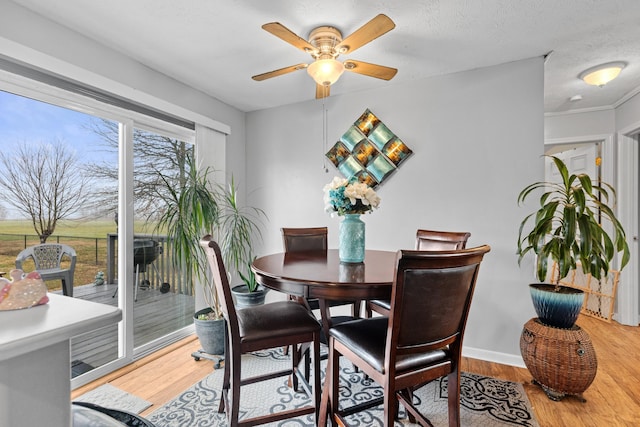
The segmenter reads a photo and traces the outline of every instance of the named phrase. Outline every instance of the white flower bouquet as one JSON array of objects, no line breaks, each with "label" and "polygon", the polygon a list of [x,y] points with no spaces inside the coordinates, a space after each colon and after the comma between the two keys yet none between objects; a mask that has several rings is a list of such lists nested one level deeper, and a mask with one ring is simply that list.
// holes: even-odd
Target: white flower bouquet
[{"label": "white flower bouquet", "polygon": [[330,183],[324,186],[324,193],[325,211],[333,214],[336,213],[341,216],[348,214],[361,214],[370,212],[374,209],[379,207],[381,199],[372,188],[365,184],[360,182],[354,177],[348,179],[335,177]]}]

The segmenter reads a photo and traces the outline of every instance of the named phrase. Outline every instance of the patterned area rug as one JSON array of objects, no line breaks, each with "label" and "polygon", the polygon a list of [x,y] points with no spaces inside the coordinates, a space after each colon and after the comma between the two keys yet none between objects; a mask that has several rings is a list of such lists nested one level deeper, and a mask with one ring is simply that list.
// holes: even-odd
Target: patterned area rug
[{"label": "patterned area rug", "polygon": [[78,397],[73,401],[92,403],[107,408],[130,412],[138,414],[152,405],[152,403],[129,393],[107,383]]},{"label": "patterned area rug", "polygon": [[[521,384],[463,372],[461,384],[461,424],[465,426],[482,427],[515,426],[539,427],[525,392]],[[217,412],[223,373],[220,368],[147,417],[158,427],[215,426],[226,426],[226,416]],[[309,403],[305,393],[295,393],[287,385],[287,378],[281,378],[242,387],[240,418],[251,417],[288,407],[298,407]],[[435,427],[448,425],[446,378],[431,383],[418,390],[415,396],[423,413],[428,417]],[[341,404],[346,405],[382,395],[382,389],[373,382],[365,378],[362,373],[356,373],[349,361],[344,361],[341,367]],[[278,369],[290,363],[287,357],[279,349],[243,356],[243,377]],[[382,426],[383,409],[379,407],[353,415],[348,420],[350,426]],[[267,425],[274,426],[314,426],[314,416],[308,416]],[[415,425],[408,422],[402,407],[400,413],[401,421],[396,421],[395,426]],[[323,361],[322,368],[327,364]]]}]

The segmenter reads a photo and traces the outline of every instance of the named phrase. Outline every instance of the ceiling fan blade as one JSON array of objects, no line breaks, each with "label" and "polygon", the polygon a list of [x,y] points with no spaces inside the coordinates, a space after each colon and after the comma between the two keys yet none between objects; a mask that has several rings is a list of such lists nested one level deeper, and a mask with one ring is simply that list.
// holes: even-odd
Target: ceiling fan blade
[{"label": "ceiling fan blade", "polygon": [[397,74],[397,69],[389,67],[353,60],[348,60],[344,62],[345,70],[348,71],[360,74],[385,80],[390,80]]},{"label": "ceiling fan blade", "polygon": [[278,22],[273,22],[262,25],[263,29],[295,47],[308,53],[315,52],[317,49],[306,40],[300,37],[284,26]]},{"label": "ceiling fan blade", "polygon": [[257,81],[261,81],[278,76],[306,68],[308,65],[303,63],[295,65],[279,69],[257,75],[251,77],[253,79]]},{"label": "ceiling fan blade", "polygon": [[343,40],[336,48],[336,51],[342,54],[350,53],[362,46],[368,43],[391,30],[395,27],[395,23],[390,18],[383,14],[379,14]]},{"label": "ceiling fan blade", "polygon": [[330,96],[330,86],[326,86],[318,84],[316,84],[316,99],[320,99],[325,98]]}]

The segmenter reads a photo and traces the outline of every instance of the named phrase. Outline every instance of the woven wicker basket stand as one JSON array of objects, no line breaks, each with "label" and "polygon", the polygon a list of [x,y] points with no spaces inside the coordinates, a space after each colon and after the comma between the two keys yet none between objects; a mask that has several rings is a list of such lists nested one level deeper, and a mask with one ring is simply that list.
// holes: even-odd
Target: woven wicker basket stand
[{"label": "woven wicker basket stand", "polygon": [[595,377],[597,369],[597,361],[594,347],[588,334],[576,324],[571,329],[563,329],[547,326],[540,322],[537,318],[533,318],[525,324],[521,335],[520,344],[521,353],[525,363],[533,378],[535,383],[539,384],[551,400],[560,400],[567,395],[574,395],[584,402],[582,394],[591,384]]}]

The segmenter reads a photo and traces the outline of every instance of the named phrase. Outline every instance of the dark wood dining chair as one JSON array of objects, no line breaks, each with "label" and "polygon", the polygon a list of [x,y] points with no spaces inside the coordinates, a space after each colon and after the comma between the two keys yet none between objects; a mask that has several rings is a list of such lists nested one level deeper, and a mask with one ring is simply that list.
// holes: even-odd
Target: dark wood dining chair
[{"label": "dark wood dining chair", "polygon": [[[218,413],[226,412],[229,426],[250,426],[315,413],[317,421],[320,401],[320,325],[315,317],[302,305],[293,301],[282,301],[236,310],[234,305],[226,271],[218,244],[208,234],[200,242],[207,255],[215,286],[226,321],[227,330],[222,393]],[[311,398],[311,404],[278,412],[258,416],[248,419],[239,420],[241,386],[290,375],[298,377]],[[241,378],[241,355],[255,351],[300,344],[313,343],[313,386],[309,387],[306,380],[298,370],[299,360],[296,354],[292,355],[292,365],[290,369],[274,372],[263,373],[249,378]]]},{"label": "dark wood dining chair", "polygon": [[[345,416],[384,403],[384,426],[392,426],[397,413],[398,401],[405,407],[412,422],[418,421],[421,425],[432,425],[414,406],[412,397],[414,388],[447,375],[449,426],[460,426],[460,367],[462,344],[469,310],[481,261],[491,247],[485,245],[474,248],[456,251],[429,251],[403,250],[398,252],[389,317],[378,317],[355,320],[337,325],[330,330],[329,358],[326,376],[328,395],[324,398],[320,424],[325,426],[327,414],[332,424],[339,423],[346,425]],[[341,355],[360,368],[368,377],[383,387],[383,397],[348,408],[339,409],[339,363]]]},{"label": "dark wood dining chair", "polygon": [[[471,233],[466,232],[440,231],[417,229],[415,250],[429,250],[433,251],[448,250],[457,250],[464,249]],[[365,317],[370,318],[374,311],[384,316],[388,316],[390,308],[390,300],[369,300],[365,306]]]},{"label": "dark wood dining chair", "polygon": [[[285,253],[309,251],[327,251],[328,245],[328,231],[327,227],[311,227],[309,228],[283,228],[281,229]],[[337,317],[332,319],[336,321],[345,320],[351,320],[352,317],[360,317],[361,301],[329,301],[330,307],[345,305],[351,305],[351,317]],[[305,299],[310,309],[315,310],[320,309],[318,299]],[[290,296],[291,298],[296,299],[296,296]]]}]

